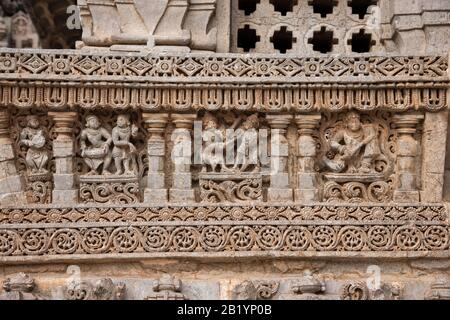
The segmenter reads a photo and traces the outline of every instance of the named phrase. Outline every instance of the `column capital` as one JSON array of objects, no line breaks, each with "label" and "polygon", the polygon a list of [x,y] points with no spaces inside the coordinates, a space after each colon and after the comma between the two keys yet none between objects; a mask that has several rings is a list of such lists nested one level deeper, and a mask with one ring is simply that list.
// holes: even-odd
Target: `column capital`
[{"label": "column capital", "polygon": [[197,118],[197,114],[172,114],[171,117],[172,122],[174,123],[177,129],[192,129],[193,123]]},{"label": "column capital", "polygon": [[268,122],[272,129],[286,129],[292,121],[293,117],[293,115],[267,115],[266,118],[267,122]]},{"label": "column capital", "polygon": [[298,128],[300,135],[304,134],[307,135],[311,135],[319,124],[319,123],[321,119],[321,114],[301,114],[295,116],[295,121],[298,127]]},{"label": "column capital", "polygon": [[166,130],[167,124],[169,120],[169,115],[165,113],[143,113],[142,115],[143,121],[144,119],[145,126],[151,138],[153,137],[156,138],[161,138],[165,130]]},{"label": "column capital", "polygon": [[424,116],[423,114],[411,113],[406,113],[404,114],[398,114],[393,117],[393,120],[396,128],[399,133],[404,134],[413,134],[416,132],[416,128],[419,123],[424,120]]},{"label": "column capital", "polygon": [[74,112],[48,112],[48,116],[52,118],[55,123],[55,130],[58,134],[57,140],[71,140],[73,132],[73,129],[78,113]]},{"label": "column capital", "polygon": [[142,113],[142,117],[145,123],[148,128],[154,128],[165,127],[167,123],[169,120],[169,115],[166,113],[144,113],[146,112]]}]

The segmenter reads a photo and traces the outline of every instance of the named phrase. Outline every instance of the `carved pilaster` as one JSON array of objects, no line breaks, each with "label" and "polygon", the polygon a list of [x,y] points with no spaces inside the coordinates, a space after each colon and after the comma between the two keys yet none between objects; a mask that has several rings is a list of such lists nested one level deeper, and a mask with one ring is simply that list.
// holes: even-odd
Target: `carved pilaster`
[{"label": "carved pilaster", "polygon": [[286,135],[287,129],[293,117],[290,115],[268,115],[266,119],[271,128],[271,163],[270,186],[268,190],[268,201],[293,201],[293,190],[289,186],[288,161],[289,151],[289,147]]},{"label": "carved pilaster", "polygon": [[74,145],[73,128],[78,114],[74,112],[50,112],[48,116],[52,117],[55,124],[55,132],[57,133],[57,137],[53,142],[53,153],[55,160],[54,188],[53,193],[53,203],[72,203],[77,202],[77,198],[78,190],[76,190],[74,170],[73,160],[73,156],[75,153]]},{"label": "carved pilaster", "polygon": [[416,158],[418,154],[418,143],[415,137],[418,125],[425,116],[418,114],[402,114],[394,116],[394,123],[397,129],[398,134],[396,171],[398,175],[397,182],[394,193],[394,201],[406,203],[411,202],[418,202],[420,198],[417,182],[416,165]]},{"label": "carved pilaster", "polygon": [[321,114],[311,114],[309,115],[297,115],[295,119],[298,129],[299,134],[298,145],[298,189],[295,190],[295,200],[304,202],[313,201],[319,201],[318,176],[314,168],[317,151],[316,142],[312,135],[319,124],[321,118]]},{"label": "carved pilaster", "polygon": [[191,133],[196,115],[192,114],[175,114],[171,116],[172,120],[175,125],[175,129],[172,135],[172,140],[174,144],[172,152],[172,160],[174,164],[173,183],[169,193],[170,201],[177,202],[195,201],[194,189],[192,187],[192,176],[191,172],[192,154],[192,138]]},{"label": "carved pilaster", "polygon": [[10,136],[10,120],[9,113],[6,109],[5,111],[0,111],[0,203],[2,204],[22,202],[26,202],[25,196],[23,192],[24,182],[22,178],[18,173],[15,163],[15,156],[13,142]]},{"label": "carved pilaster", "polygon": [[148,160],[149,166],[147,180],[147,187],[144,193],[144,203],[156,203],[167,202],[168,198],[168,192],[165,187],[165,183],[164,160],[166,149],[164,134],[168,120],[168,114],[156,114],[144,113],[143,118],[145,122],[148,134]]}]

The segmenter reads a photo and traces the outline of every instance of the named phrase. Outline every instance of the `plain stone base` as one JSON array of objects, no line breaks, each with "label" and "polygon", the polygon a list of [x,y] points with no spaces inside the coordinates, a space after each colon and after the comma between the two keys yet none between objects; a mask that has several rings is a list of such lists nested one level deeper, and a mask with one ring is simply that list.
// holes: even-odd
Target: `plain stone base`
[{"label": "plain stone base", "polygon": [[25,193],[21,192],[16,192],[18,193],[11,193],[0,195],[0,206],[19,206],[27,203],[27,199]]},{"label": "plain stone base", "polygon": [[168,190],[166,189],[145,189],[144,194],[144,203],[164,203],[168,201]]},{"label": "plain stone base", "polygon": [[22,191],[22,186],[24,185],[24,181],[22,177],[18,175],[13,175],[15,176],[8,176],[1,179],[0,180],[0,194],[2,194],[17,193]]},{"label": "plain stone base", "polygon": [[195,200],[195,194],[193,189],[186,190],[174,189],[170,189],[169,194],[170,201],[177,202],[194,202]]},{"label": "plain stone base", "polygon": [[296,189],[295,192],[295,199],[296,201],[307,202],[315,202],[319,201],[319,191],[316,189]]},{"label": "plain stone base", "polygon": [[270,188],[269,187],[267,196],[269,201],[277,202],[284,201],[293,201],[293,190],[291,189],[282,189]]},{"label": "plain stone base", "polygon": [[78,190],[53,190],[52,197],[52,203],[61,204],[73,203],[77,203],[78,199]]},{"label": "plain stone base", "polygon": [[393,197],[395,202],[406,203],[420,202],[420,195],[419,191],[394,191],[394,195]]}]

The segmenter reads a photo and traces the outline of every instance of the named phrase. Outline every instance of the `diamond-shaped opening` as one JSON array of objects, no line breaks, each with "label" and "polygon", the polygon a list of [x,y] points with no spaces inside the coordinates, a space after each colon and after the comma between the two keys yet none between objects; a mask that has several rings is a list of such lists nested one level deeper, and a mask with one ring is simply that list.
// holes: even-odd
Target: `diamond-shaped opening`
[{"label": "diamond-shaped opening", "polygon": [[282,16],[286,16],[287,12],[292,12],[295,5],[296,6],[298,4],[298,0],[270,0],[270,2],[274,7],[275,11],[280,12]]},{"label": "diamond-shaped opening", "polygon": [[308,43],[313,45],[313,50],[316,51],[323,53],[327,53],[332,51],[333,49],[333,45],[338,44],[338,39],[334,38],[333,35],[333,31],[330,31],[326,30],[326,27],[322,27],[319,31],[314,31],[313,33],[313,37],[308,39]]},{"label": "diamond-shaped opening", "polygon": [[287,26],[282,26],[279,30],[275,31],[273,35],[270,39],[270,40],[273,44],[275,49],[284,54],[288,50],[292,49],[293,45],[296,41],[296,38],[293,37],[293,35],[292,31],[287,30]]},{"label": "diamond-shaped opening", "polygon": [[249,15],[256,11],[257,4],[261,3],[260,2],[260,0],[239,0],[238,5],[238,9],[244,11],[245,15]]},{"label": "diamond-shaped opening", "polygon": [[348,45],[351,45],[352,51],[357,53],[361,53],[370,52],[372,46],[376,44],[376,41],[372,39],[372,35],[370,33],[366,34],[364,29],[361,29],[358,33],[354,33],[352,34],[352,38],[348,40]]},{"label": "diamond-shaped opening", "polygon": [[353,8],[352,9],[352,14],[355,14],[359,16],[359,19],[364,19],[364,17],[368,12],[369,7],[375,5],[377,5],[378,1],[379,0],[350,0],[348,3],[349,7]]},{"label": "diamond-shaped opening", "polygon": [[334,7],[337,6],[338,2],[337,0],[312,0],[308,2],[309,5],[313,7],[313,12],[317,14],[320,14],[322,18],[326,18],[327,14],[332,14],[333,12]]},{"label": "diamond-shaped opening", "polygon": [[258,36],[255,29],[250,28],[250,26],[245,24],[244,28],[242,28],[238,29],[238,38],[237,36],[238,47],[243,49],[244,52],[248,52],[252,49],[256,48],[256,43],[260,41],[260,36]]}]

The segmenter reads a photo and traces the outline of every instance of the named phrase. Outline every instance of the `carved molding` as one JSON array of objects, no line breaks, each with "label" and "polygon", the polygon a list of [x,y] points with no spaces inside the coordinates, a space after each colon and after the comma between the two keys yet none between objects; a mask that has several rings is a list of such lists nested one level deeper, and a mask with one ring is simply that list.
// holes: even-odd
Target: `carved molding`
[{"label": "carved molding", "polygon": [[[207,57],[199,55],[177,56],[145,56],[141,55],[111,56],[107,53],[100,55],[86,55],[76,51],[64,54],[49,51],[30,53],[15,53],[3,50],[0,54],[0,92],[0,106],[16,106],[20,108],[43,107],[54,110],[78,107],[89,109],[106,107],[117,109],[132,107],[154,112],[162,110],[171,111],[233,109],[243,111],[247,110],[272,112],[291,111],[310,112],[320,110],[339,110],[352,109],[367,110],[384,109],[400,111],[412,109],[440,110],[447,106],[448,66],[447,57],[386,57],[304,58],[276,58],[272,56],[251,58],[233,55]],[[420,66],[420,73],[416,73],[416,64]]]},{"label": "carved molding", "polygon": [[45,300],[46,298],[39,293],[37,291],[35,280],[28,275],[24,273],[20,273],[7,278],[3,283],[3,289],[6,291],[2,294],[0,294],[0,300]]},{"label": "carved molding", "polygon": [[93,281],[73,281],[68,285],[64,287],[64,295],[65,299],[70,300],[122,300],[125,298],[126,288],[125,284],[122,283],[114,284],[112,280],[108,278],[104,278],[99,280],[94,283]]},{"label": "carved molding", "polygon": [[376,222],[362,224],[352,221],[329,222],[325,225],[308,221],[301,222],[269,221],[263,224],[249,221],[243,222],[223,221],[219,223],[210,222],[178,222],[174,223],[160,222],[130,222],[125,226],[121,222],[109,223],[107,227],[102,223],[87,223],[71,225],[61,224],[3,225],[0,232],[0,260],[44,255],[48,258],[71,255],[81,256],[86,255],[102,255],[114,257],[121,253],[124,258],[128,254],[176,253],[263,252],[360,252],[364,253],[375,252],[380,253],[411,252],[449,252],[449,224],[435,224],[410,221],[406,223]]}]

